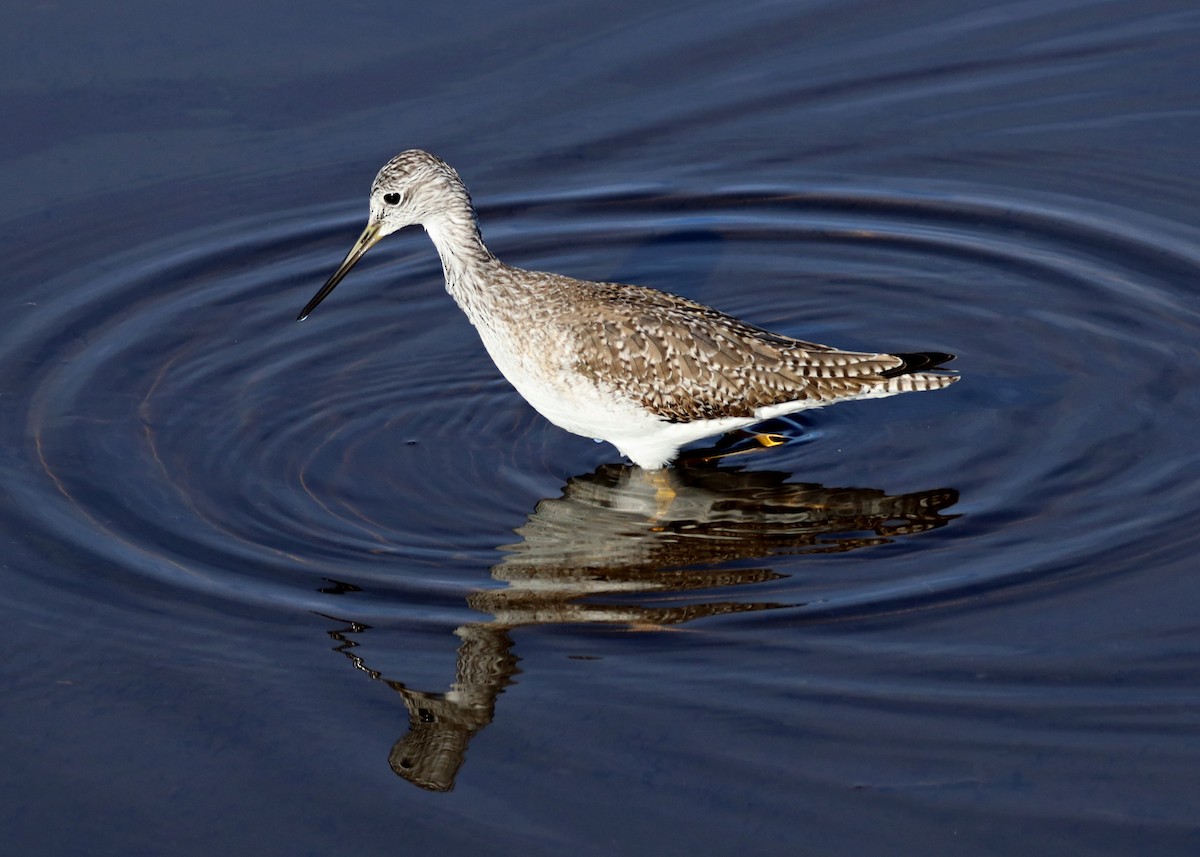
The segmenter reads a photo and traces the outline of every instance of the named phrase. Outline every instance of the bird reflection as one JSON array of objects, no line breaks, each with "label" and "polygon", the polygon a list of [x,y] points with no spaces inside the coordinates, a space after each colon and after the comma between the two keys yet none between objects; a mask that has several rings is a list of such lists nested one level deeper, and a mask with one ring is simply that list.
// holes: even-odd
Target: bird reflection
[{"label": "bird reflection", "polygon": [[942,513],[959,498],[952,488],[889,496],[878,489],[836,488],[787,481],[789,474],[702,466],[661,471],[652,476],[634,467],[608,465],[568,481],[560,497],[540,501],[524,525],[515,531],[521,541],[500,548],[508,553],[491,571],[503,587],[470,593],[467,604],[490,619],[461,625],[455,680],[447,693],[417,691],[370,668],[358,653],[355,638],[370,628],[354,622],[329,633],[356,667],[397,691],[409,715],[408,732],[393,745],[388,761],[396,774],[426,790],[450,791],[472,736],[492,720],[497,697],[519,671],[509,630],[529,624],[604,623],[639,629],[653,629],[714,615],[801,605],[744,600],[745,589],[737,590],[738,598],[719,596],[732,587],[748,587],[785,576],[765,567],[730,567],[733,562],[784,554],[844,552],[886,543],[898,538],[944,526],[956,516]]}]

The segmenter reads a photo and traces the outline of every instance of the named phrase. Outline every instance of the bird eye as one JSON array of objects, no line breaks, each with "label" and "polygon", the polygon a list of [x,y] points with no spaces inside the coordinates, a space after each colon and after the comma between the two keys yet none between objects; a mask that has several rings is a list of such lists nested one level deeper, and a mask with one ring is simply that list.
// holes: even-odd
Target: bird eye
[{"label": "bird eye", "polygon": [[386,203],[390,205],[398,205],[401,199],[401,194],[395,192],[392,192],[384,194],[383,198]]}]

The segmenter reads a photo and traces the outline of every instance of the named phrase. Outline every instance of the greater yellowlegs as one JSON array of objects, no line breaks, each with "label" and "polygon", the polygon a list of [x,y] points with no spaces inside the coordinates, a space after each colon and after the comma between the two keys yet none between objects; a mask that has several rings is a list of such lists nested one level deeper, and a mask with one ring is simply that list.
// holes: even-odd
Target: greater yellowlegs
[{"label": "greater yellowlegs", "polygon": [[298,316],[302,321],[324,300],[364,254],[384,236],[413,224],[422,224],[441,258],[447,290],[474,325],[500,372],[537,411],[568,432],[609,442],[641,468],[658,469],[672,460],[684,444],[771,418],[836,402],[944,388],[958,377],[930,370],[954,357],[944,353],[867,353],[844,351],[766,331],[699,303],[647,287],[580,280],[557,274],[518,269],[500,262],[484,245],[468,190],[454,169],[426,151],[408,150],[391,159],[377,174],[371,189],[368,224],[339,267]]}]

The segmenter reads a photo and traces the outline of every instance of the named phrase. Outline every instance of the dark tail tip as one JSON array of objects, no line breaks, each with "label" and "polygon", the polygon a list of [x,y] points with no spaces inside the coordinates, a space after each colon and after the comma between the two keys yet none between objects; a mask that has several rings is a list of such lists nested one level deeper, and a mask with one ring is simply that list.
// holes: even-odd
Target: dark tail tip
[{"label": "dark tail tip", "polygon": [[939,368],[943,364],[955,359],[955,355],[942,352],[915,352],[911,353],[896,353],[891,355],[904,361],[901,366],[879,373],[881,377],[889,378],[916,372]]}]

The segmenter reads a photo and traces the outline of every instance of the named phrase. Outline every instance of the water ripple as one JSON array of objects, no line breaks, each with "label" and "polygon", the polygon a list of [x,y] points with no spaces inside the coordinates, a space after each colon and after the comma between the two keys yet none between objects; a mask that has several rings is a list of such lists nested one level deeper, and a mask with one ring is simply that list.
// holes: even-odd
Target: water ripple
[{"label": "water ripple", "polygon": [[[616,454],[548,427],[500,380],[466,322],[442,290],[436,256],[420,234],[386,241],[309,323],[290,321],[357,232],[359,209],[297,209],[268,228],[233,222],[140,248],[46,285],[57,298],[21,310],[20,327],[5,339],[5,393],[29,406],[4,475],[30,530],[167,585],[246,603],[319,611],[331,585],[373,590],[370,616],[464,619],[468,592],[511,584],[513,564],[537,556],[547,582],[563,567],[589,568],[577,550],[668,573],[657,585],[688,588],[671,570],[769,564],[778,571],[739,583],[719,603],[786,605],[828,618],[927,607],[975,594],[1108,571],[1105,556],[1189,519],[1195,506],[1177,454],[1197,418],[1196,302],[1180,284],[1195,281],[1200,262],[1194,235],[1130,227],[1110,212],[1083,212],[1014,200],[833,190],[735,189],[711,196],[651,188],[616,188],[595,194],[499,199],[481,212],[485,233],[502,259],[522,266],[655,285],[711,303],[785,333],[847,347],[958,352],[963,381],[945,393],[844,406],[805,417],[814,441],[681,478],[704,501],[673,517],[647,507],[628,473],[578,477]],[[798,549],[796,521],[780,515],[777,493],[743,500],[756,471],[796,474],[813,510],[852,490],[891,502],[923,497],[938,525],[912,528],[910,519],[871,518],[860,505],[827,555],[869,549],[887,562],[849,564]],[[570,526],[548,554],[512,542],[511,531],[546,533],[538,501],[594,483],[608,486],[569,515]],[[541,606],[546,621],[603,621],[596,610],[568,614]],[[734,538],[711,529],[718,519],[739,530]],[[565,601],[590,594],[573,585]]]}]

